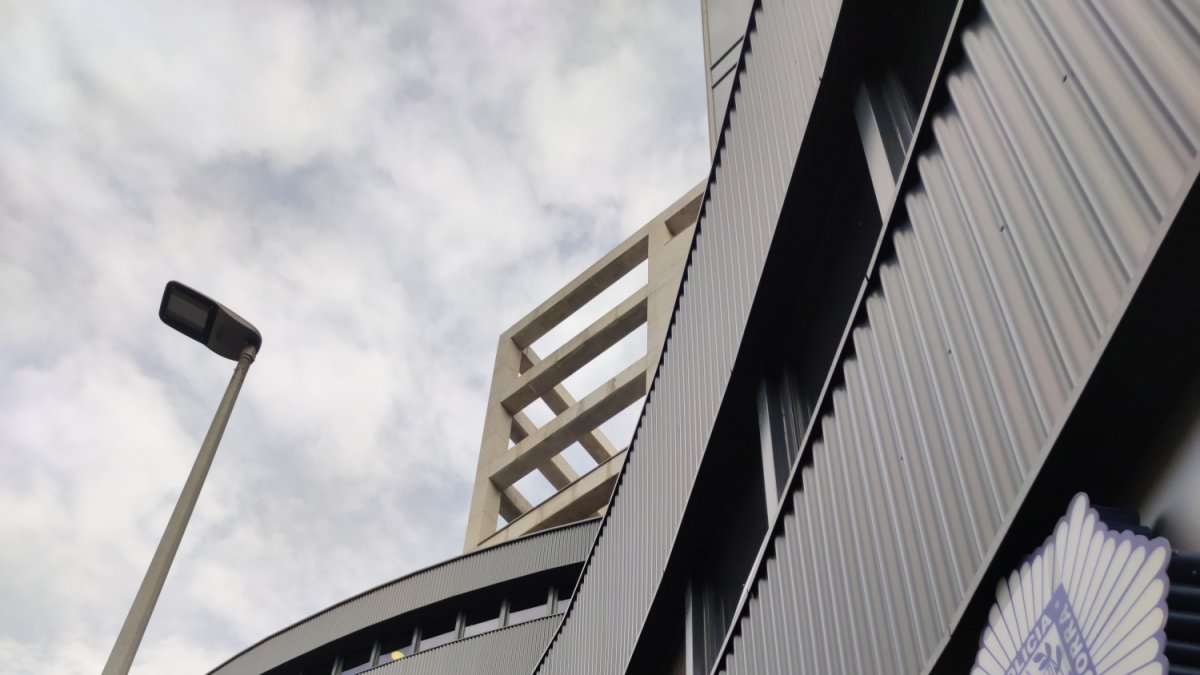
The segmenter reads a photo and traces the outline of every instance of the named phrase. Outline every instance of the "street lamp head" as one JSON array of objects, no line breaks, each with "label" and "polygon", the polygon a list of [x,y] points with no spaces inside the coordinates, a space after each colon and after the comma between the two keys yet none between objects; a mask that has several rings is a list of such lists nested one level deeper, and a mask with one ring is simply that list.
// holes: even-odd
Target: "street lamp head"
[{"label": "street lamp head", "polygon": [[239,316],[215,301],[177,281],[170,281],[166,285],[160,306],[159,315],[163,322],[180,332],[205,345],[214,352],[226,358],[236,361],[247,346],[253,346],[256,350],[261,347],[262,339],[257,329]]}]

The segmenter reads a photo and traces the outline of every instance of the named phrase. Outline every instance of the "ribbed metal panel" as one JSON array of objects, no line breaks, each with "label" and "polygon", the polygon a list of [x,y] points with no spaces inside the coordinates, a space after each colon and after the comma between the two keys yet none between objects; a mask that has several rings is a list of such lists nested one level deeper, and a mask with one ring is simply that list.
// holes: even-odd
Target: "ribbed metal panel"
[{"label": "ribbed metal panel", "polygon": [[[328,643],[385,620],[445,599],[538,572],[581,562],[589,551],[599,524],[598,520],[591,520],[519,539],[465,555],[417,572],[347,600],[263,640],[212,671],[212,675],[257,675]],[[545,640],[537,650],[545,649]],[[530,669],[536,658],[527,664]]]},{"label": "ribbed metal panel", "polygon": [[968,62],[946,80],[952,103],[933,120],[934,146],[917,160],[920,182],[905,198],[909,221],[891,234],[894,254],[881,261],[862,325],[856,326],[835,388],[782,523],[720,668],[729,673],[920,672],[950,629],[1048,447],[1048,437],[1067,415],[1071,397],[1085,380],[1166,227],[1165,216],[1190,185],[1200,143],[1200,36],[1195,3],[1147,2],[990,2],[962,39]]},{"label": "ribbed metal panel", "polygon": [[743,67],[736,82],[670,334],[611,506],[567,616],[538,670],[550,673],[623,672],[660,580],[734,360],[825,61],[840,3],[836,0],[769,1],[755,6],[743,53]]},{"label": "ribbed metal panel", "polygon": [[1200,556],[1175,553],[1168,570],[1169,577],[1168,614],[1165,629],[1166,638],[1165,653],[1172,667],[1171,673],[1184,672],[1183,668],[1200,669]]},{"label": "ribbed metal panel", "polygon": [[553,616],[524,623],[455,642],[370,670],[371,675],[405,675],[413,672],[422,675],[456,675],[477,674],[498,675],[526,675],[532,670],[557,626],[560,616]]}]

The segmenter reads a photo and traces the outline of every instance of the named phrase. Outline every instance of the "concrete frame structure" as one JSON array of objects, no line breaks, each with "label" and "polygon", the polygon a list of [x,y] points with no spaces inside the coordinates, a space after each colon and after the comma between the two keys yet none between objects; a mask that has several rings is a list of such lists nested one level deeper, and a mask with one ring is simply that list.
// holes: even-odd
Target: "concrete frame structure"
[{"label": "concrete frame structure", "polygon": [[[679,199],[502,334],[499,339],[464,548],[468,551],[603,513],[625,458],[627,438],[617,447],[598,427],[646,394],[659,359],[692,238],[704,187],[702,182]],[[531,345],[643,262],[648,262],[647,283],[543,359]],[[561,383],[643,324],[647,326],[647,353],[578,401]],[[515,483],[536,470],[558,491],[541,503],[533,506]],[[581,477],[559,453],[578,442],[598,465]],[[556,417],[539,428],[522,410],[540,398]]]}]

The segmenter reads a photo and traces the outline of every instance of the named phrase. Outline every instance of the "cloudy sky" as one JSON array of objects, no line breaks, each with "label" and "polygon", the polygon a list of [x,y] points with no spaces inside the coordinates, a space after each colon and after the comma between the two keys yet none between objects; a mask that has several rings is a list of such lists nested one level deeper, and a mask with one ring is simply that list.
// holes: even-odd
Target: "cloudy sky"
[{"label": "cloudy sky", "polygon": [[176,278],[216,297],[256,324],[265,337],[133,670],[140,673],[203,673],[251,643],[342,598],[460,552],[496,335],[703,177],[708,168],[699,0],[375,2],[77,2],[0,0],[0,673],[97,673],[114,640],[234,365],[160,324],[156,314],[163,283]]}]

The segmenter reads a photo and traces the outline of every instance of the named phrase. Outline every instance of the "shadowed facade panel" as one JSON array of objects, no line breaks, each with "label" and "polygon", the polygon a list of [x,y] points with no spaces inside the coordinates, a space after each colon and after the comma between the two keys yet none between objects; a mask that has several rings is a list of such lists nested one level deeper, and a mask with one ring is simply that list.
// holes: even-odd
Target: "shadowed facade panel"
[{"label": "shadowed facade panel", "polygon": [[[840,367],[840,373],[791,496],[718,670],[729,673],[921,672],[930,667],[961,614],[1050,446],[1142,276],[1196,172],[1200,122],[1200,95],[1167,80],[1184,74],[1160,64],[1187,62],[1199,45],[1187,33],[1169,30],[1163,4],[990,2],[961,38],[967,62],[946,78],[950,104],[932,119],[933,145],[915,161],[920,182],[904,196],[908,220],[894,230]],[[787,621],[775,614],[780,606],[791,609]],[[1160,30],[1137,31],[1158,21]]]}]

